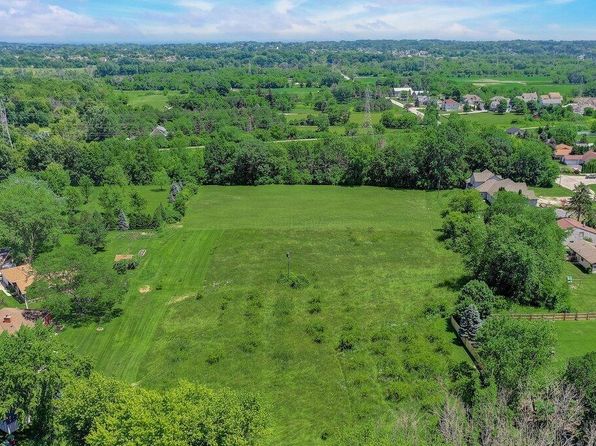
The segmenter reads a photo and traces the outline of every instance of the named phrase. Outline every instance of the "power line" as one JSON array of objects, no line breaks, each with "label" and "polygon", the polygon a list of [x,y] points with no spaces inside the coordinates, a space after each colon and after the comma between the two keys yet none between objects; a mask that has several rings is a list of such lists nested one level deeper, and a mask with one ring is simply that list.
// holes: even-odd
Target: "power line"
[{"label": "power line", "polygon": [[0,98],[0,124],[2,127],[2,134],[3,138],[9,145],[12,150],[14,147],[11,139],[6,111],[3,100]]}]

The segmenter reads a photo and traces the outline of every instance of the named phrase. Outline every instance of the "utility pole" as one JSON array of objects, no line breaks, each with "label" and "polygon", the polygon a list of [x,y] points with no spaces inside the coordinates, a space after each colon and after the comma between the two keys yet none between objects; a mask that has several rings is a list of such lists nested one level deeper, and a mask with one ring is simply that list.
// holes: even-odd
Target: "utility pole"
[{"label": "utility pole", "polygon": [[364,111],[365,113],[363,126],[366,128],[370,129],[372,127],[371,108],[371,94],[369,89],[367,88],[365,92],[365,100]]},{"label": "utility pole", "polygon": [[11,149],[14,149],[11,138],[9,130],[8,121],[6,111],[3,100],[0,98],[0,125],[2,128],[2,133],[3,139],[7,142]]},{"label": "utility pole", "polygon": [[290,272],[291,256],[291,252],[287,251],[289,252],[286,252],[287,262],[287,274],[288,280],[290,277]]}]

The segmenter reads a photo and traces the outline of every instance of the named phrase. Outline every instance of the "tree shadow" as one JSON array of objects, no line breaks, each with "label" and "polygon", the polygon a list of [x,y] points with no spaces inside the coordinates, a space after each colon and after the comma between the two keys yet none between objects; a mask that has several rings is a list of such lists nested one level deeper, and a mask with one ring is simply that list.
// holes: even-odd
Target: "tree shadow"
[{"label": "tree shadow", "polygon": [[469,275],[464,274],[458,278],[452,279],[447,279],[443,281],[436,284],[435,287],[438,288],[442,288],[447,289],[453,291],[459,291],[466,284],[474,278]]}]

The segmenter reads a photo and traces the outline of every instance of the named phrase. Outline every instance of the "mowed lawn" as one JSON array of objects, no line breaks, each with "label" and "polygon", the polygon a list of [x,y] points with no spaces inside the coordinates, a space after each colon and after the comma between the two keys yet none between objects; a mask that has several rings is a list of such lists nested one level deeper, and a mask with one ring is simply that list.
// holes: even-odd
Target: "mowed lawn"
[{"label": "mowed lawn", "polygon": [[[449,366],[468,359],[445,324],[445,311],[452,305],[463,270],[459,256],[446,250],[436,237],[447,193],[394,190],[368,187],[352,188],[313,186],[205,187],[190,201],[183,224],[164,229],[160,234],[113,234],[105,258],[110,262],[114,254],[148,249],[139,269],[129,273],[130,290],[123,303],[123,315],[97,329],[97,325],[65,330],[61,337],[95,360],[99,370],[138,385],[165,388],[182,379],[258,394],[270,413],[271,434],[266,444],[325,444],[321,437],[336,435],[339,429],[375,424],[389,426],[396,410],[407,407],[428,412],[424,422],[434,423],[433,413],[445,392],[436,383],[448,379]],[[287,273],[287,252],[291,254],[291,271],[310,282],[304,288],[294,289],[278,281]],[[141,294],[142,287],[152,290]]]},{"label": "mowed lawn", "polygon": [[163,110],[168,103],[168,95],[166,95],[160,91],[143,90],[141,91],[121,91],[128,99],[128,104],[134,107],[141,107],[145,105],[152,107],[159,110]]}]

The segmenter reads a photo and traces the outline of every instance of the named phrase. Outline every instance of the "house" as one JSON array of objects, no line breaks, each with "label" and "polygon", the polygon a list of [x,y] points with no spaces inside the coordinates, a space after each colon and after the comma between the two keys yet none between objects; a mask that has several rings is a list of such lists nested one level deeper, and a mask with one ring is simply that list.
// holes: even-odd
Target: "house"
[{"label": "house", "polygon": [[490,110],[494,112],[498,111],[498,108],[500,104],[503,99],[505,101],[507,105],[506,112],[510,112],[510,99],[502,96],[496,96],[491,98],[490,102],[489,109]]},{"label": "house", "polygon": [[425,95],[417,95],[415,98],[415,105],[419,107],[420,106],[424,106],[429,105],[431,101],[429,96]]},{"label": "house", "polygon": [[168,135],[168,131],[162,126],[156,126],[152,131],[150,135],[150,136],[154,137],[159,136],[167,137]]},{"label": "house", "polygon": [[541,105],[545,106],[554,105],[561,105],[563,99],[559,92],[552,92],[545,95],[541,95],[540,100]]},{"label": "house", "polygon": [[455,112],[459,111],[460,107],[460,103],[450,98],[447,99],[442,102],[442,109],[447,112]]},{"label": "house", "polygon": [[596,159],[596,152],[592,150],[589,150],[582,155],[581,163],[582,165],[587,163],[595,159]]},{"label": "house", "polygon": [[553,158],[555,159],[562,160],[563,157],[571,155],[572,151],[573,151],[573,147],[565,144],[559,144],[555,146],[553,154]]},{"label": "house", "polygon": [[395,96],[401,97],[405,96],[409,96],[413,95],[414,92],[412,88],[408,87],[395,87],[397,88],[393,88],[394,97]]},{"label": "house", "polygon": [[538,200],[534,192],[528,188],[526,184],[522,182],[521,184],[510,179],[503,179],[497,175],[493,177],[475,187],[475,189],[479,191],[484,199],[489,203],[493,202],[497,193],[501,191],[505,191],[517,193],[527,198],[530,205],[537,206]]},{"label": "house", "polygon": [[586,109],[590,108],[596,111],[596,98],[592,97],[576,97],[573,102],[574,103],[569,104],[572,109],[574,113],[584,115]]},{"label": "house", "polygon": [[567,244],[571,254],[570,259],[572,262],[580,264],[587,272],[592,273],[596,273],[596,246],[592,244],[582,240]]},{"label": "house", "polygon": [[18,266],[1,270],[0,271],[0,281],[4,287],[13,292],[16,298],[22,301],[26,301],[26,289],[34,282],[35,274],[30,264],[26,264]]},{"label": "house", "polygon": [[474,172],[468,180],[467,179],[466,186],[468,188],[476,188],[487,181],[491,179],[503,179],[499,175],[493,174],[490,170],[486,169],[481,172]]},{"label": "house", "polygon": [[565,165],[573,167],[578,167],[579,169],[581,165],[582,155],[565,155],[563,156],[562,156],[561,160]]},{"label": "house", "polygon": [[585,164],[592,160],[596,159],[596,151],[591,150],[581,155],[567,155],[562,157],[562,162],[567,165],[573,167],[580,169]]},{"label": "house", "polygon": [[468,94],[463,96],[463,103],[468,106],[473,110],[484,110],[484,103],[480,97],[476,95],[472,94]]},{"label": "house", "polygon": [[570,217],[560,218],[562,219],[557,220],[557,224],[559,227],[567,232],[566,243],[570,243],[578,241],[591,241],[592,243],[596,243],[596,229],[587,226],[575,219]]},{"label": "house", "polygon": [[526,103],[534,101],[537,102],[538,100],[538,95],[536,92],[533,92],[529,93],[522,93],[522,95],[517,97],[522,100]]},{"label": "house", "polygon": [[511,127],[506,130],[506,132],[508,135],[520,137],[525,137],[526,135],[526,131],[522,129],[515,127]]}]

